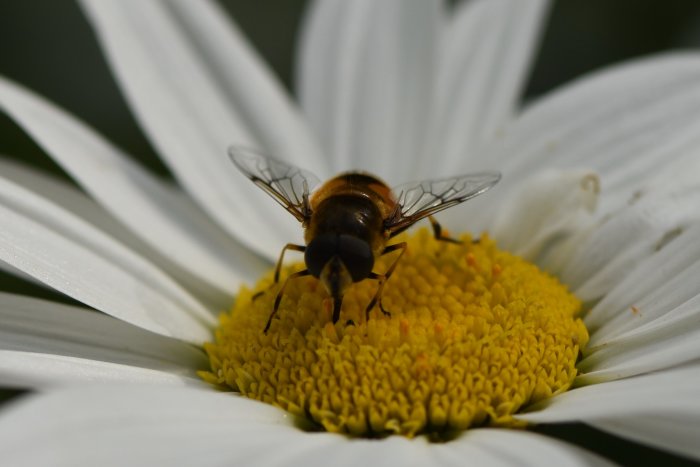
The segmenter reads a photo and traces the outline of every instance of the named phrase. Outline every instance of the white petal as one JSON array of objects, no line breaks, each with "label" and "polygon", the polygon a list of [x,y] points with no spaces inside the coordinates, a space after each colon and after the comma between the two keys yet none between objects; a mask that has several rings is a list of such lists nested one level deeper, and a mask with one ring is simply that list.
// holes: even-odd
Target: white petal
[{"label": "white petal", "polygon": [[700,170],[700,161],[696,149],[700,143],[700,122],[696,117],[700,111],[700,54],[687,53],[662,56],[630,62],[609,68],[573,82],[534,102],[507,130],[504,136],[479,153],[470,170],[497,168],[504,174],[504,182],[488,193],[463,206],[446,211],[441,218],[450,229],[464,229],[466,225],[475,230],[490,229],[495,214],[513,194],[508,180],[525,180],[544,167],[553,170],[577,169],[584,167],[600,175],[602,194],[596,216],[602,217],[622,207],[635,194],[692,181]]},{"label": "white petal", "polygon": [[446,175],[471,170],[471,163],[479,154],[481,147],[499,137],[515,115],[533,53],[536,49],[548,1],[492,0],[464,2],[458,6],[447,27],[442,46],[435,97],[436,103],[431,120],[431,142],[427,149],[439,154],[440,165],[436,168],[431,157],[425,157],[422,167],[432,175]]},{"label": "white petal", "polygon": [[[510,466],[514,465],[533,466],[552,465],[573,466],[596,465],[611,465],[603,459],[582,449],[532,433],[495,429],[479,429],[466,432],[460,438],[444,443],[430,443],[423,437],[410,440],[399,437],[392,437],[382,440],[348,440],[342,437],[326,434],[313,436],[329,438],[332,442],[325,445],[311,447],[299,455],[288,459],[288,465],[324,465],[332,457],[334,465],[349,467],[359,465],[386,466],[406,465],[415,466],[463,466],[468,459],[468,465],[489,466]],[[297,441],[301,444],[307,443],[306,439],[300,437]]]},{"label": "white petal", "polygon": [[[700,368],[695,365],[671,370],[578,388],[567,392],[538,405],[535,412],[519,415],[518,418],[538,423],[581,421],[605,429],[621,436],[700,459],[700,445],[686,441],[700,439],[700,401],[697,396],[697,388],[700,383]],[[646,423],[633,423],[642,421]]]},{"label": "white petal", "polygon": [[537,422],[584,421],[602,418],[623,418],[629,415],[672,413],[679,410],[700,417],[700,401],[697,397],[697,386],[700,382],[700,368],[697,364],[634,377],[576,388],[551,398],[533,407],[532,412],[518,415],[517,418]]},{"label": "white petal", "polygon": [[547,465],[565,466],[614,465],[593,453],[584,450],[578,447],[534,433],[514,430],[496,429],[474,429],[465,433],[458,439],[434,447],[439,456],[444,459],[443,465],[464,465],[465,459],[469,459],[469,465],[488,465],[509,466],[516,465],[537,467]]},{"label": "white petal", "polygon": [[48,394],[25,398],[9,408],[0,417],[0,457],[10,465],[112,465],[116,466],[127,465],[271,465],[263,462],[267,458],[283,462],[282,455],[286,451],[298,449],[292,442],[297,430],[289,426],[292,421],[288,415],[272,406],[247,400],[228,393],[218,393],[210,389],[132,385],[98,386],[53,391]]},{"label": "white petal", "polygon": [[3,387],[40,389],[59,386],[80,386],[89,383],[140,383],[178,386],[182,385],[203,386],[203,381],[186,376],[129,365],[58,355],[18,351],[0,349],[0,383]]},{"label": "white petal", "polygon": [[700,290],[694,297],[676,308],[668,312],[661,318],[614,338],[603,340],[593,351],[587,350],[587,356],[576,366],[584,373],[577,378],[578,384],[587,384],[630,376],[673,367],[688,362],[700,359]]},{"label": "white petal", "polygon": [[700,289],[696,280],[700,272],[700,225],[696,225],[669,243],[667,247],[657,252],[630,273],[587,314],[585,320],[592,333],[591,341],[583,353],[587,356],[577,365],[584,374],[577,379],[582,384],[619,378],[671,367],[700,358]]},{"label": "white petal", "polygon": [[18,269],[8,263],[4,261],[0,260],[0,271],[17,277],[25,281],[29,282],[33,284],[41,287],[48,288],[48,286],[40,281]]},{"label": "white petal", "polygon": [[[245,43],[233,44],[231,50],[243,65],[236,71],[242,74],[235,84],[247,83],[246,87],[233,92],[224,85],[226,80],[211,66],[223,52],[208,50],[205,54],[202,41],[211,46],[212,37],[193,39],[197,32],[187,33],[180,16],[188,7],[180,5],[176,8],[165,1],[142,2],[137,0],[98,1],[86,0],[82,3],[99,37],[120,85],[144,130],[178,179],[205,211],[222,226],[255,251],[272,259],[281,245],[300,232],[291,216],[286,216],[251,183],[233,167],[226,153],[230,144],[245,144],[259,146],[268,151],[275,149],[271,141],[264,141],[259,127],[259,110],[251,111],[256,96],[247,80],[266,76],[263,68],[255,63]],[[217,13],[209,11],[203,19],[185,21],[196,32]],[[272,96],[274,86],[260,85],[266,97],[264,112],[275,106]],[[225,35],[233,40],[241,38],[235,33],[222,31],[223,26],[218,22],[212,28],[217,37]],[[233,94],[246,97],[245,115],[239,114]],[[293,152],[276,155],[282,158],[303,152],[297,147]],[[231,61],[224,65],[218,61],[217,67],[230,71]],[[206,3],[193,8],[193,14],[200,14]],[[258,115],[251,122],[245,120],[254,114]],[[280,215],[266,215],[276,211]]]},{"label": "white petal", "polygon": [[250,465],[326,465],[331,458],[337,466],[375,465],[380,466],[404,465],[408,466],[463,465],[466,458],[470,464],[483,466],[524,465],[544,465],[549,458],[564,466],[608,465],[601,459],[578,448],[531,433],[488,429],[471,431],[458,440],[446,443],[430,443],[423,437],[411,440],[396,436],[381,440],[363,440],[325,433],[305,433],[293,427],[291,417],[278,409],[229,394],[175,387],[118,386],[96,386],[58,390],[45,395],[30,397],[8,408],[0,419],[0,456],[14,465],[40,465],[49,460],[55,465],[195,465],[227,465],[232,463]]},{"label": "white petal", "polygon": [[[332,442],[321,447],[315,446],[295,457],[288,459],[288,465],[324,465],[328,458],[333,458],[333,465],[352,467],[357,465],[388,466],[404,465],[427,466],[462,466],[467,458],[469,465],[488,466],[507,466],[516,465],[533,466],[550,465],[576,466],[591,465],[610,465],[602,459],[579,448],[537,434],[495,429],[469,430],[458,439],[443,443],[430,443],[423,437],[411,440],[393,436],[383,440],[350,440],[332,435],[314,435],[329,438]],[[296,441],[304,445],[307,440],[303,438]]]},{"label": "white petal", "polygon": [[700,219],[700,185],[665,193],[651,194],[644,197],[635,204],[626,206],[603,220],[595,229],[583,233],[582,238],[576,238],[576,248],[570,252],[566,262],[558,273],[563,282],[570,286],[579,298],[585,301],[592,301],[601,297],[611,290],[630,271],[644,259],[663,247],[668,240]]},{"label": "white petal", "polygon": [[[538,260],[544,268],[556,274],[585,301],[593,301],[605,295],[622,280],[640,263],[655,252],[663,248],[680,233],[700,219],[700,211],[696,207],[700,199],[700,189],[690,185],[647,195],[606,216],[599,220],[575,231],[575,225],[570,226],[575,233],[562,241],[548,245],[547,256]],[[527,241],[516,237],[516,241]]]},{"label": "white petal", "polygon": [[591,214],[596,207],[599,191],[598,178],[596,174],[586,170],[572,170],[567,171],[545,170],[520,183],[517,188],[512,190],[513,196],[504,203],[504,207],[498,212],[493,229],[493,236],[499,241],[499,247],[507,249],[530,260],[536,259],[546,247],[552,248],[554,242],[560,242],[582,225],[590,222]]},{"label": "white petal", "polygon": [[21,164],[12,159],[0,158],[0,173],[2,177],[46,199],[58,201],[62,208],[101,229],[131,248],[136,249],[144,255],[148,251],[140,251],[145,247],[132,232],[125,228],[94,201],[78,189],[71,185],[47,173],[41,172],[32,167]]},{"label": "white petal", "polygon": [[[326,464],[331,457],[333,459],[332,464],[341,467],[351,467],[359,465],[366,465],[390,467],[399,465],[414,466],[429,466],[438,464],[432,459],[432,446],[423,438],[411,440],[399,437],[391,437],[381,440],[348,439],[340,436],[325,433],[316,435],[323,440],[326,444],[311,447],[290,460],[289,464],[282,463],[278,465],[304,465],[321,466]],[[296,441],[302,444],[310,442],[305,438],[300,437]]]},{"label": "white petal", "polygon": [[194,2],[187,0],[169,0],[163,3],[182,27],[181,31],[192,44],[230,103],[230,108],[241,114],[241,120],[245,122],[261,145],[279,157],[284,157],[291,162],[300,166],[312,168],[326,174],[328,170],[327,160],[321,154],[307,124],[282,85],[273,75],[231,20],[216,2],[209,0]]},{"label": "white petal", "polygon": [[442,12],[442,2],[438,0],[391,0],[382,2],[329,0],[317,2],[310,14],[302,37],[298,85],[301,103],[321,140],[323,149],[333,157],[333,169],[344,170],[352,168],[372,171],[383,177],[400,177],[404,167],[411,169],[418,157],[423,156],[420,145],[424,140],[433,82],[438,34]]},{"label": "white petal", "polygon": [[[627,199],[646,177],[653,174],[679,156],[687,156],[691,140],[696,140],[700,132],[700,124],[695,117],[700,110],[700,54],[689,53],[658,57],[636,61],[604,70],[576,81],[535,102],[508,131],[503,145],[495,150],[482,163],[499,166],[504,172],[523,176],[539,167],[561,168],[583,166],[590,168],[601,174],[601,184],[605,193],[616,192],[618,183],[623,185],[616,199]],[[673,146],[680,141],[685,149]]]},{"label": "white petal", "polygon": [[[209,282],[180,267],[170,259],[157,252],[107,212],[98,204],[76,188],[53,177],[16,163],[11,160],[0,158],[0,174],[9,180],[47,199],[60,201],[60,206],[111,236],[140,255],[149,260],[180,282],[203,303],[213,310],[227,309],[231,305],[232,295],[236,290],[237,282],[232,282],[225,293]],[[251,275],[260,269],[257,266],[246,261],[245,252],[240,261],[240,266],[249,265]],[[24,279],[30,279],[38,284],[46,285],[14,268],[13,274],[21,273]],[[170,249],[169,257],[182,259],[188,256],[184,253],[187,249],[174,255]],[[206,219],[200,226],[203,232],[209,226],[217,228]],[[205,269],[204,264],[193,261],[189,268],[199,263],[199,269]],[[189,200],[181,199],[182,204],[190,206]],[[240,244],[233,249],[241,249]]]},{"label": "white petal", "polygon": [[157,333],[179,338],[199,344],[211,337],[208,326],[215,322],[210,312],[165,274],[150,263],[103,233],[52,203],[0,177],[0,216],[3,220],[3,227],[0,231],[0,259],[50,285],[58,290],[108,314]]},{"label": "white petal", "polygon": [[623,333],[649,323],[665,315],[698,293],[696,278],[699,273],[700,263],[700,224],[682,232],[665,247],[642,262],[638,267],[626,274],[619,284],[612,290],[586,315],[585,320],[588,327],[594,330],[588,348],[594,348]]},{"label": "white petal", "polygon": [[151,333],[92,310],[12,294],[0,293],[0,349],[59,355],[135,366],[196,378],[195,371],[209,368],[207,358],[201,350],[178,340]]},{"label": "white petal", "polygon": [[183,271],[216,288],[220,294],[231,293],[231,289],[261,270],[264,263],[214,225],[200,211],[181,199],[181,195],[148,173],[88,127],[43,99],[4,79],[0,79],[0,106],[32,135],[63,168],[67,171],[99,202],[144,242]]},{"label": "white petal", "polygon": [[697,442],[700,437],[697,417],[687,415],[683,413],[675,413],[669,415],[637,416],[627,417],[623,419],[604,419],[594,420],[588,423],[597,428],[620,437],[630,439],[640,443],[694,458],[700,460],[700,449]]}]

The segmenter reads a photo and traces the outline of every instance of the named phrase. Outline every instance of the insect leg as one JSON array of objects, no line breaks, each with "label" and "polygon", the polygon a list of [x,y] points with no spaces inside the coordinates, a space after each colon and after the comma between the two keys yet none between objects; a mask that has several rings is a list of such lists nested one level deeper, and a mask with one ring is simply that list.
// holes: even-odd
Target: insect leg
[{"label": "insect leg", "polygon": [[387,254],[399,249],[401,250],[400,254],[387,270],[385,274],[379,274],[371,272],[368,278],[377,280],[379,285],[376,293],[366,309],[366,319],[368,322],[370,310],[379,302],[380,309],[384,315],[390,316],[390,313],[386,310],[384,308],[381,300],[384,286],[387,280],[389,279],[405,251],[408,243],[404,242],[399,243],[387,246],[383,251],[381,255]]},{"label": "insect leg", "polygon": [[274,278],[274,284],[279,283],[279,278],[283,261],[284,255],[287,250],[292,250],[302,252],[306,252],[306,246],[298,245],[289,243],[284,246],[281,252],[279,259],[276,266]]},{"label": "insect leg", "polygon": [[332,321],[334,324],[339,320],[341,307],[342,305],[343,298],[344,297],[340,296],[338,297],[334,297],[333,300],[333,310]]},{"label": "insect leg", "polygon": [[439,241],[444,241],[452,243],[461,244],[462,242],[456,239],[447,236],[443,236],[442,231],[442,227],[433,216],[428,216],[428,220],[430,221],[433,231],[435,239]]},{"label": "insect leg", "polygon": [[[273,286],[279,282],[279,278],[283,261],[284,255],[287,250],[292,250],[296,251],[305,252],[306,248],[305,246],[288,243],[284,246],[282,250],[275,269],[274,279]],[[253,300],[257,299],[267,291],[260,291],[253,295]]]},{"label": "insect leg", "polygon": [[267,334],[271,324],[273,318],[276,314],[278,310],[285,289],[289,283],[290,280],[305,276],[310,275],[309,269],[305,269],[294,273],[287,277],[283,285],[279,291],[274,302],[273,309],[269,317],[263,332]]}]

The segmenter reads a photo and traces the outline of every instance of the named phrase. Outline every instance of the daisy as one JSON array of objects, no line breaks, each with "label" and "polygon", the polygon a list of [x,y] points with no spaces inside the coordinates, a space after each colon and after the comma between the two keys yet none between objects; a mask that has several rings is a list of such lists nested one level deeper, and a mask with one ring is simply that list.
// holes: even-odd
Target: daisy
[{"label": "daisy", "polygon": [[[8,269],[73,297],[91,309],[4,293],[0,297],[0,384],[38,390],[0,412],[0,453],[8,465],[145,464],[335,464],[485,465],[604,464],[608,461],[580,448],[517,427],[580,421],[617,435],[689,457],[700,458],[698,385],[700,272],[699,171],[700,56],[693,53],[662,56],[621,65],[581,79],[519,110],[517,101],[546,7],[541,1],[475,0],[448,12],[439,1],[318,1],[304,24],[299,65],[299,111],[215,3],[186,1],[84,0],[83,5],[128,100],[144,130],[177,179],[177,187],[156,178],[83,123],[16,83],[0,78],[0,106],[41,145],[84,191],[3,159],[0,174],[0,259]],[[355,326],[330,325],[313,282],[296,284],[274,324],[268,337],[261,332],[270,297],[253,302],[248,288],[270,268],[284,243],[301,240],[299,226],[232,168],[224,152],[233,143],[254,146],[324,176],[356,166],[395,182],[496,168],[505,175],[499,188],[439,218],[453,232],[486,232],[479,244],[439,245],[421,231],[408,238],[410,252],[386,301],[406,311]],[[468,376],[443,376],[462,368],[460,359],[449,360],[439,374],[434,354],[411,355],[421,344],[432,349],[440,339],[469,343],[478,335],[476,364],[500,369],[461,391]],[[280,394],[286,366],[266,367],[271,361],[298,360],[295,371],[304,376],[307,357],[321,361],[333,352],[339,370],[325,368],[307,390]],[[404,359],[366,381],[345,371],[365,352]],[[421,391],[398,385],[431,380],[426,392],[440,395],[422,411],[396,400]],[[326,429],[358,435],[400,433],[375,439],[311,431],[299,414]],[[345,313],[354,314],[369,292],[359,285]],[[439,426],[452,435],[440,444],[421,434]],[[241,391],[250,399],[216,391],[201,379]],[[348,401],[349,390],[370,387],[366,398]],[[374,403],[383,400],[398,404],[382,414]],[[239,293],[232,313],[216,318]],[[462,314],[457,327],[448,315],[453,308]],[[346,374],[351,388],[331,386]],[[515,367],[497,366],[515,354]],[[366,419],[353,410],[365,403]],[[254,287],[264,291],[270,274]],[[403,379],[400,372],[427,377]]]}]

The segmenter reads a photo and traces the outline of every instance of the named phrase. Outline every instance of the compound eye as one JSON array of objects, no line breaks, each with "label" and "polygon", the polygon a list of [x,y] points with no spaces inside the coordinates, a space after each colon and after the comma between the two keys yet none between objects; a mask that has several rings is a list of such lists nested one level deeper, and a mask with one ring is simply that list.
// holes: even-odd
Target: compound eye
[{"label": "compound eye", "polygon": [[369,243],[356,237],[349,235],[340,235],[340,241],[338,251],[341,259],[355,283],[368,277],[373,269],[374,259]]},{"label": "compound eye", "polygon": [[334,234],[327,234],[315,237],[307,246],[305,253],[305,263],[310,273],[315,277],[320,277],[321,272],[326,264],[330,261],[333,256],[337,255],[338,247],[338,236]]}]

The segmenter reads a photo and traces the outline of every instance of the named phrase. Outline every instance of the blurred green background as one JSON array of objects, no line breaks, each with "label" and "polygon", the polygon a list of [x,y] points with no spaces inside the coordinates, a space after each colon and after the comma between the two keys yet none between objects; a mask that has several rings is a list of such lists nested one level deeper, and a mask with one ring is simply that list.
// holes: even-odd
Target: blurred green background
[{"label": "blurred green background", "polygon": [[[0,0],[0,73],[37,91],[86,121],[153,170],[167,176],[167,172],[131,116],[102,57],[91,30],[73,0]],[[540,95],[582,74],[619,61],[658,52],[700,46],[700,0],[559,0],[554,4],[526,92],[528,98]],[[294,53],[294,40],[306,0],[221,0],[223,5],[287,86],[291,88]],[[536,430],[585,447],[624,465],[695,465],[689,461],[615,438],[585,426],[572,425],[541,428]],[[0,153],[62,175],[60,171],[26,135],[4,115],[0,115]],[[58,298],[53,294],[28,285],[7,275],[0,275],[0,289]],[[13,393],[0,394],[0,401]]]}]

